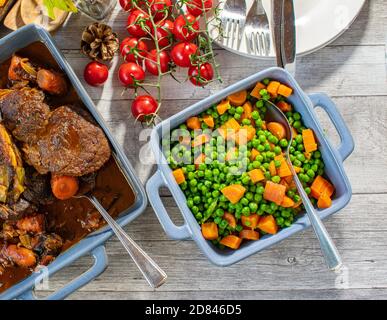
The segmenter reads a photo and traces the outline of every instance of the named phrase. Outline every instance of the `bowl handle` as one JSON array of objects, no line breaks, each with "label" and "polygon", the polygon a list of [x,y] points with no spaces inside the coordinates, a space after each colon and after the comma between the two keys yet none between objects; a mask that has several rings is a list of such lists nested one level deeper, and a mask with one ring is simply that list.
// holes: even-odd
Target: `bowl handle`
[{"label": "bowl handle", "polygon": [[148,181],[146,185],[146,190],[148,195],[149,201],[153,208],[155,213],[159,220],[164,230],[169,237],[176,240],[181,240],[188,239],[192,237],[186,222],[180,226],[176,226],[171,219],[168,214],[162,202],[160,197],[159,190],[162,186],[168,187],[163,178],[160,171],[157,171]]},{"label": "bowl handle", "polygon": [[[69,295],[82,287],[100,275],[106,268],[108,264],[108,260],[106,252],[104,245],[101,245],[90,251],[90,253],[94,259],[94,263],[91,268],[86,271],[78,277],[74,279],[60,289],[55,292],[44,298],[46,300],[60,300],[65,298]],[[21,300],[38,300],[38,299],[33,291],[33,288],[32,288],[18,296],[16,299]],[[43,280],[45,276],[50,276],[48,275],[41,271],[40,270],[40,274],[37,279]]]},{"label": "bowl handle", "polygon": [[341,157],[343,161],[351,154],[354,149],[354,141],[352,136],[342,116],[334,103],[326,94],[319,93],[308,95],[311,100],[314,108],[321,107],[327,113],[329,117],[336,129],[340,137],[341,142],[337,150]]}]

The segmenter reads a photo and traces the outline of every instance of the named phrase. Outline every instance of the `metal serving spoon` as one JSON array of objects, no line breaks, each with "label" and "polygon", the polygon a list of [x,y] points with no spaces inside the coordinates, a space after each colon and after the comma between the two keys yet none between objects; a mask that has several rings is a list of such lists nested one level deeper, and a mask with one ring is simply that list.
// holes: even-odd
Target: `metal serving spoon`
[{"label": "metal serving spoon", "polygon": [[148,256],[146,252],[142,250],[139,246],[122,228],[110,215],[104,208],[96,197],[89,191],[88,193],[80,194],[74,196],[74,198],[84,198],[89,200],[99,212],[111,228],[139,269],[150,286],[154,288],[157,288],[164,284],[167,278],[166,274],[157,264],[153,259]]},{"label": "metal serving spoon", "polygon": [[339,253],[336,247],[312,204],[309,199],[308,195],[306,193],[290,160],[289,151],[293,137],[293,133],[290,125],[286,117],[278,107],[269,101],[266,102],[267,110],[265,118],[265,121],[270,122],[276,122],[280,123],[284,126],[286,133],[286,137],[289,142],[286,151],[286,159],[293,176],[299,195],[300,195],[308,216],[320,244],[321,250],[324,256],[327,265],[331,270],[335,271],[339,270],[342,265],[342,261]]}]

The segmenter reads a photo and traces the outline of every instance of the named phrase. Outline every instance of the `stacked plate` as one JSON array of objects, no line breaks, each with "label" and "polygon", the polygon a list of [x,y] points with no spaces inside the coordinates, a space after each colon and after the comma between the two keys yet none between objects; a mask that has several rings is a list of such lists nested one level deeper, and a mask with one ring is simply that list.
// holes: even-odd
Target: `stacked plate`
[{"label": "stacked plate", "polygon": [[[297,35],[296,48],[297,55],[305,55],[313,52],[325,46],[337,38],[350,26],[357,16],[366,0],[294,0],[296,20],[296,33]],[[218,45],[238,54],[254,58],[271,58],[275,57],[275,52],[272,45],[269,57],[265,56],[253,55],[249,53],[246,44],[245,37],[242,37],[242,41],[239,50],[233,48],[225,47],[218,39],[218,28],[214,25],[217,20],[213,20],[213,24],[210,27],[212,37]],[[271,20],[271,0],[262,0],[265,9],[270,22]],[[255,0],[246,0],[247,10],[249,9]],[[222,0],[219,5],[221,8],[226,0]]]}]

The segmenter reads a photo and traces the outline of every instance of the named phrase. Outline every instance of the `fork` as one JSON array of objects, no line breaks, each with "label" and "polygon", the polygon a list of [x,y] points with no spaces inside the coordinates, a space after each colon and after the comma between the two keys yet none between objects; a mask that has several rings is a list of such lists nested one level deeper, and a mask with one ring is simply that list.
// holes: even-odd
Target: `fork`
[{"label": "fork", "polygon": [[262,0],[254,0],[253,4],[248,12],[244,29],[244,32],[248,49],[251,54],[263,56],[268,56],[270,52],[271,41],[270,34],[269,22],[266,13],[262,4]]},{"label": "fork", "polygon": [[242,37],[242,33],[244,26],[246,18],[246,4],[245,0],[227,0],[221,12],[220,18],[222,23],[223,33],[223,39],[222,41],[223,45],[237,50],[239,49]]}]

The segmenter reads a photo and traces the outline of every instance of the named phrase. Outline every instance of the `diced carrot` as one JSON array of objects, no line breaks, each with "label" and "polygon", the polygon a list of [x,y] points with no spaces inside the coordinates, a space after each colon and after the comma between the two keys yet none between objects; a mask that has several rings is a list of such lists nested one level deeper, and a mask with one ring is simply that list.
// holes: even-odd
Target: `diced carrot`
[{"label": "diced carrot", "polygon": [[195,147],[203,144],[208,142],[210,139],[209,135],[205,134],[199,134],[201,135],[197,135],[192,142],[192,147]]},{"label": "diced carrot", "polygon": [[239,234],[239,236],[241,239],[252,240],[258,240],[259,238],[259,233],[253,230],[249,230],[245,229],[246,230],[242,230]]},{"label": "diced carrot", "polygon": [[271,181],[267,181],[265,187],[263,198],[266,200],[271,201],[277,204],[277,205],[281,205],[282,202],[285,196],[286,188],[286,187],[280,184],[277,184]]},{"label": "diced carrot", "polygon": [[286,137],[286,132],[285,128],[281,123],[275,122],[271,122],[267,124],[267,129],[276,137],[280,140]]},{"label": "diced carrot", "polygon": [[234,119],[236,118],[231,118],[218,129],[220,134],[221,134],[224,139],[229,138],[235,137],[235,134],[239,131],[240,127],[240,124]]},{"label": "diced carrot", "polygon": [[286,176],[288,177],[283,177],[283,179],[287,182],[289,186],[292,184],[293,180],[293,176]]},{"label": "diced carrot", "polygon": [[278,88],[277,94],[281,95],[285,97],[289,97],[292,94],[293,90],[293,89],[285,85],[281,84],[280,85]]},{"label": "diced carrot", "polygon": [[243,112],[240,119],[241,121],[245,119],[251,119],[251,115],[253,111],[253,109],[251,103],[248,101],[246,101],[243,106],[244,111]]},{"label": "diced carrot", "polygon": [[322,209],[327,208],[328,208],[332,205],[332,201],[330,197],[325,193],[323,193],[319,198],[317,204],[318,208]]},{"label": "diced carrot", "polygon": [[185,180],[185,178],[183,170],[180,168],[178,169],[177,169],[173,171],[173,175],[177,183],[180,184],[184,182]]},{"label": "diced carrot", "polygon": [[248,174],[250,178],[251,182],[255,183],[254,184],[265,179],[265,178],[261,170],[259,169],[254,169],[250,171],[249,170]]},{"label": "diced carrot", "polygon": [[261,92],[261,90],[266,88],[266,86],[260,82],[258,82],[250,93],[251,96],[257,98],[257,99],[261,99],[260,90]]},{"label": "diced carrot", "polygon": [[250,126],[244,126],[240,128],[236,136],[235,142],[239,145],[243,145],[247,143],[253,139],[255,135],[256,131],[256,130],[254,127]]},{"label": "diced carrot", "polygon": [[235,106],[242,106],[246,100],[247,98],[247,91],[245,90],[243,90],[232,94],[227,97],[231,104]]},{"label": "diced carrot", "polygon": [[214,118],[212,116],[208,115],[204,115],[203,118],[204,123],[209,127],[212,128],[214,127]]},{"label": "diced carrot", "polygon": [[277,174],[277,169],[276,169],[274,161],[271,161],[269,165],[269,171],[271,176],[276,176]]},{"label": "diced carrot", "polygon": [[230,161],[236,159],[237,155],[236,152],[239,150],[235,147],[233,147],[229,149],[226,154],[225,159],[226,161]]},{"label": "diced carrot", "polygon": [[256,160],[256,157],[261,154],[260,153],[257,149],[252,148],[250,155],[250,161],[252,161]]},{"label": "diced carrot", "polygon": [[271,81],[268,85],[266,89],[267,89],[268,93],[274,98],[277,97],[278,87],[279,89],[280,83],[277,81]]},{"label": "diced carrot", "polygon": [[52,192],[57,199],[64,200],[70,199],[72,197],[78,192],[79,186],[78,180],[76,177],[63,175],[52,175],[51,182],[51,186]]},{"label": "diced carrot", "polygon": [[226,212],[225,212],[222,218],[227,221],[228,225],[232,228],[235,229],[237,224],[236,223],[236,219],[234,215],[230,213]]},{"label": "diced carrot", "polygon": [[291,127],[292,132],[293,136],[294,139],[298,134],[297,130],[293,127]]},{"label": "diced carrot", "polygon": [[301,168],[296,166],[293,166],[296,173],[300,173],[301,172]]},{"label": "diced carrot", "polygon": [[217,105],[217,110],[219,115],[222,115],[223,114],[231,107],[229,101],[227,100],[225,100],[221,102]]},{"label": "diced carrot", "polygon": [[291,104],[286,102],[282,100],[277,103],[278,108],[283,112],[285,113],[288,112],[292,111],[292,107]]},{"label": "diced carrot", "polygon": [[304,129],[303,131],[302,129],[302,134],[305,151],[309,153],[317,150],[317,144],[315,140],[314,134],[312,130],[313,129]]},{"label": "diced carrot", "polygon": [[289,197],[285,196],[283,202],[282,200],[281,206],[287,208],[292,208],[294,205],[295,204],[293,200]]},{"label": "diced carrot", "polygon": [[304,155],[306,159],[310,160],[312,155],[312,154],[308,152],[304,152]]},{"label": "diced carrot", "polygon": [[275,158],[273,159],[280,161],[281,163],[280,167],[278,168],[277,169],[277,173],[281,178],[285,177],[292,176],[292,173],[289,167],[285,158],[282,154],[275,156]]},{"label": "diced carrot", "polygon": [[198,169],[200,164],[205,163],[205,158],[206,158],[204,153],[203,153],[196,157],[195,161],[194,159],[194,163],[197,170]]},{"label": "diced carrot", "polygon": [[280,184],[286,187],[286,191],[290,190],[289,189],[289,185],[285,179],[281,179]]},{"label": "diced carrot", "polygon": [[201,229],[203,237],[208,240],[216,240],[218,237],[218,227],[216,223],[214,222],[206,222],[201,225]]},{"label": "diced carrot", "polygon": [[243,196],[246,191],[246,189],[241,185],[237,184],[233,184],[225,187],[221,190],[222,194],[233,204],[235,204],[239,202],[239,201]]},{"label": "diced carrot", "polygon": [[242,241],[242,239],[234,235],[227,235],[227,236],[223,238],[220,242],[220,244],[221,244],[235,250],[238,249]]},{"label": "diced carrot", "polygon": [[257,227],[260,217],[258,214],[252,214],[249,216],[241,216],[241,221],[242,225],[248,228],[254,229]]},{"label": "diced carrot", "polygon": [[198,117],[192,117],[188,118],[186,123],[188,128],[194,130],[196,130],[201,129],[201,125],[200,121]]},{"label": "diced carrot", "polygon": [[328,197],[331,197],[334,191],[334,186],[328,181],[321,176],[317,176],[313,182],[311,186],[311,194],[317,201],[324,192]]},{"label": "diced carrot", "polygon": [[278,230],[278,227],[276,222],[273,216],[272,215],[268,215],[260,218],[258,225],[258,228],[263,231],[270,234],[276,234]]}]

